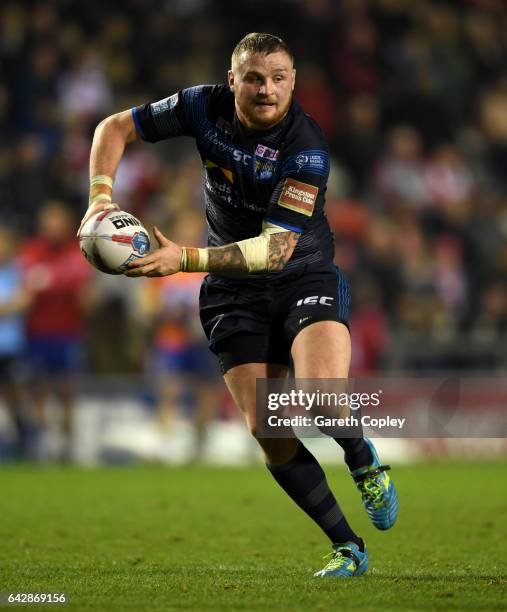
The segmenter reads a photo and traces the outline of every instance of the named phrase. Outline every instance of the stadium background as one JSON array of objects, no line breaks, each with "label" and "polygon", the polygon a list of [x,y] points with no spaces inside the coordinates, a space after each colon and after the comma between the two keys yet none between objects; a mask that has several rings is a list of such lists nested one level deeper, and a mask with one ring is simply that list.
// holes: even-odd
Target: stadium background
[{"label": "stadium background", "polygon": [[[10,381],[0,414],[0,457],[5,460],[21,457],[42,461],[60,458],[86,463],[147,458],[174,463],[193,458],[194,439],[203,441],[205,458],[216,461],[248,461],[258,456],[234,410],[214,366],[203,357],[204,343],[196,315],[197,279],[135,280],[101,275],[75,256],[74,230],[87,204],[89,151],[94,128],[106,115],[144,102],[159,100],[188,85],[224,81],[234,43],[249,30],[274,32],[285,38],[296,55],[298,99],[324,129],[330,145],[332,168],[327,197],[327,214],[336,238],[336,261],[352,281],[353,375],[503,375],[507,360],[507,9],[502,0],[434,1],[377,0],[245,2],[182,0],[166,3],[132,0],[121,3],[4,2],[0,10],[0,124],[1,278],[4,304],[17,298],[18,314],[0,310],[0,354],[4,379]],[[199,162],[189,138],[154,145],[129,145],[116,178],[114,200],[141,218],[147,228],[155,223],[171,237],[186,244],[204,244],[205,231]],[[398,448],[392,442],[388,452],[401,459],[418,454],[416,442]],[[183,356],[198,355],[192,375],[181,375]],[[210,414],[212,434],[205,440],[204,432]]]},{"label": "stadium background", "polygon": [[[333,171],[328,187],[328,216],[336,236],[336,261],[352,280],[353,374],[364,376],[428,376],[453,381],[462,376],[496,377],[502,389],[507,359],[507,6],[503,0],[330,0],[222,1],[200,0],[97,2],[5,0],[0,6],[0,603],[8,592],[67,592],[71,610],[323,610],[504,609],[507,596],[505,497],[505,438],[376,440],[383,461],[390,462],[400,497],[400,516],[395,529],[381,533],[370,525],[334,443],[312,439],[312,450],[328,467],[325,472],[345,514],[370,547],[370,569],[365,578],[343,582],[312,580],[328,548],[318,528],[273,484],[206,354],[195,308],[199,277],[192,275],[159,281],[108,276],[94,272],[77,250],[75,231],[87,203],[89,150],[95,124],[112,112],[168,96],[183,86],[224,80],[232,46],[249,30],[281,34],[297,54],[298,98],[325,130],[331,149]],[[204,242],[200,168],[191,140],[181,139],[162,144],[129,146],[115,183],[115,200],[141,218],[147,227],[156,222],[170,237],[188,244]],[[185,361],[197,367],[190,377],[180,373]],[[475,412],[484,422],[489,416],[481,404]]]}]

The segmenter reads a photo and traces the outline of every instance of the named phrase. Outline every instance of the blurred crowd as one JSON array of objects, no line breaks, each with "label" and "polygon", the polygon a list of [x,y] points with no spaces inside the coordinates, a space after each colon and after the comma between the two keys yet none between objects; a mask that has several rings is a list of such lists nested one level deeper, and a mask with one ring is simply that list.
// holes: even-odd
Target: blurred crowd
[{"label": "blurred crowd", "polygon": [[[296,52],[297,98],[326,132],[333,162],[327,197],[327,214],[336,238],[336,262],[352,280],[353,374],[381,372],[500,371],[507,361],[507,5],[501,0],[436,1],[374,0],[247,0],[243,2],[200,0],[126,0],[121,3],[8,0],[0,6],[0,372],[5,381],[29,375],[36,408],[33,420],[43,419],[44,383],[54,373],[54,389],[67,415],[72,399],[69,373],[142,375],[146,370],[166,372],[160,399],[160,421],[167,422],[183,381],[201,380],[197,403],[207,415],[219,371],[208,357],[195,310],[199,279],[136,280],[107,276],[94,271],[80,255],[74,231],[87,204],[89,151],[95,125],[108,114],[170,95],[181,88],[201,83],[224,82],[233,45],[249,30],[279,33]],[[154,222],[175,240],[187,244],[204,244],[206,233],[198,156],[187,138],[155,145],[135,144],[128,147],[115,182],[114,199],[150,227]],[[19,402],[14,385],[8,389],[11,407]]]}]

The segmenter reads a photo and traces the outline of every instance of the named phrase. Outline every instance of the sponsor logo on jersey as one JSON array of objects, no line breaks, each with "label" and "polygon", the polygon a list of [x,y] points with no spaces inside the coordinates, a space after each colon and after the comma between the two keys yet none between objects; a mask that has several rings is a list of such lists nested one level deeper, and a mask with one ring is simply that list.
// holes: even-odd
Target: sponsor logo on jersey
[{"label": "sponsor logo on jersey", "polygon": [[299,169],[299,170],[306,164],[308,160],[308,156],[303,154],[299,154],[301,155],[296,156],[295,161]]},{"label": "sponsor logo on jersey", "polygon": [[258,205],[244,200],[241,194],[235,193],[233,187],[227,183],[220,183],[208,175],[205,177],[205,188],[213,196],[219,198],[223,202],[235,209],[246,209],[258,213],[266,213],[266,205]]},{"label": "sponsor logo on jersey", "polygon": [[236,148],[229,142],[223,139],[223,135],[214,128],[210,128],[204,133],[203,137],[210,142],[212,146],[216,147],[217,152],[232,156],[235,161],[239,162],[243,162],[244,165],[248,165],[250,159],[252,159],[252,155],[250,155],[246,152]]},{"label": "sponsor logo on jersey", "polygon": [[228,205],[234,206],[234,196],[233,191],[231,185],[225,182],[221,182],[213,180],[208,174],[205,179],[205,188],[213,197],[217,198],[222,202]]},{"label": "sponsor logo on jersey", "polygon": [[177,105],[178,101],[178,94],[176,93],[169,97],[161,100],[150,105],[152,112],[152,114],[157,115],[166,111],[173,109]]},{"label": "sponsor logo on jersey", "polygon": [[280,152],[279,150],[275,150],[265,146],[259,143],[256,148],[255,154],[257,157],[264,158],[274,161],[278,159]]},{"label": "sponsor logo on jersey", "polygon": [[236,162],[245,166],[249,166],[253,156],[242,150],[235,147],[228,142],[224,140],[220,133],[215,128],[207,130],[202,137],[210,142],[212,146],[216,147],[216,151],[218,154],[222,153],[227,155],[231,155]]},{"label": "sponsor logo on jersey", "polygon": [[[297,301],[296,306],[298,307],[304,305],[314,305],[319,304],[325,306],[331,306],[335,298],[328,296],[308,296]],[[305,320],[310,317],[306,317],[300,320],[300,323]]]},{"label": "sponsor logo on jersey", "polygon": [[259,205],[255,203],[248,202],[241,199],[240,201],[239,199],[239,207],[242,208],[258,213],[265,213],[266,211],[266,206],[265,204],[261,205]]},{"label": "sponsor logo on jersey", "polygon": [[298,168],[298,172],[302,171],[303,169],[309,171],[316,171],[323,172],[326,167],[326,157],[322,154],[300,154],[295,157],[295,162]]},{"label": "sponsor logo on jersey", "polygon": [[283,185],[282,191],[278,200],[280,206],[308,216],[312,215],[315,203],[318,193],[318,187],[289,178],[286,178]]},{"label": "sponsor logo on jersey", "polygon": [[238,149],[233,149],[232,154],[233,158],[236,162],[241,163],[246,166],[248,166],[252,157],[252,156]]}]

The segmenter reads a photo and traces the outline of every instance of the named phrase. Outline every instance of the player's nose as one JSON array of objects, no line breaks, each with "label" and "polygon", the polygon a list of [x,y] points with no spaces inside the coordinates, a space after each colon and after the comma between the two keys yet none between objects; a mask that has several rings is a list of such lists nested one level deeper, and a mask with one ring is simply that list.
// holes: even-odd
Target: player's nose
[{"label": "player's nose", "polygon": [[262,95],[267,97],[274,94],[274,83],[272,79],[267,78],[261,85],[259,89],[259,95]]}]

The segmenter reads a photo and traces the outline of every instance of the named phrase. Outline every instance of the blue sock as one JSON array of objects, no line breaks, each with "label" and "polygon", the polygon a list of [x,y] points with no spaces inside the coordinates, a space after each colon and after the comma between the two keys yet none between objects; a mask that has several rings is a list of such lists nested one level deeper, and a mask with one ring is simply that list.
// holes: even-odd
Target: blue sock
[{"label": "blue sock", "polygon": [[371,465],[373,461],[373,458],[370,450],[363,438],[334,438],[344,451],[345,452],[344,457],[346,463],[350,471],[353,471],[360,468]]}]

